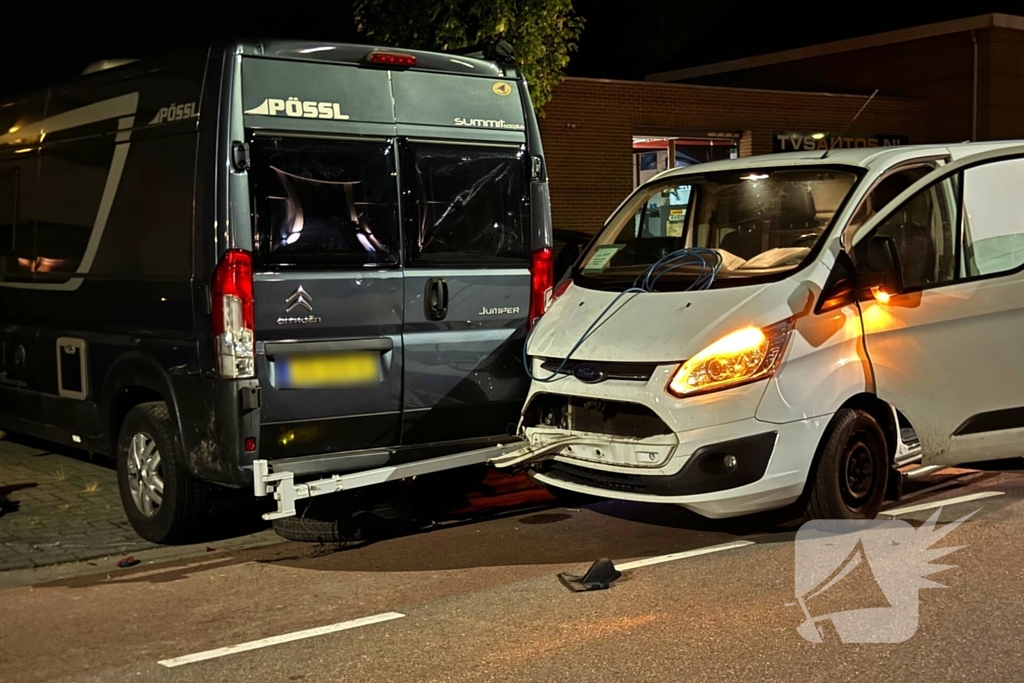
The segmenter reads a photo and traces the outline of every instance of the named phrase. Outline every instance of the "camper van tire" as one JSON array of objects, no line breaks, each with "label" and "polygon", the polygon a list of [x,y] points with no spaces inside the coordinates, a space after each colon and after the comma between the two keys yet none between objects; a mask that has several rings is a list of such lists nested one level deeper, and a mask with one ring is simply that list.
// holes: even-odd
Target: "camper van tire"
[{"label": "camper van tire", "polygon": [[394,535],[404,529],[408,529],[413,517],[410,501],[402,497],[396,498],[388,494],[397,491],[392,487],[375,487],[379,490],[361,490],[339,493],[298,502],[296,516],[277,519],[272,523],[275,533],[288,540],[304,542],[339,544],[345,546],[366,542]]},{"label": "camper van tire", "polygon": [[340,544],[357,543],[362,539],[355,521],[352,506],[352,494],[346,492],[296,502],[296,516],[277,519],[273,520],[273,528],[276,534],[287,540],[303,542]]},{"label": "camper van tire", "polygon": [[836,413],[822,440],[812,480],[806,512],[811,519],[872,519],[877,514],[884,500],[889,466],[885,436],[877,421],[867,411],[845,408]]},{"label": "camper van tire", "polygon": [[287,540],[312,543],[336,543],[359,542],[358,531],[353,527],[349,530],[347,520],[323,520],[301,515],[273,520],[273,528],[276,534]]},{"label": "camper van tire", "polygon": [[118,483],[123,506],[134,530],[143,538],[151,542],[168,544],[190,540],[208,510],[207,486],[190,474],[166,404],[162,402],[147,402],[134,407],[127,414],[120,428],[116,457]]}]

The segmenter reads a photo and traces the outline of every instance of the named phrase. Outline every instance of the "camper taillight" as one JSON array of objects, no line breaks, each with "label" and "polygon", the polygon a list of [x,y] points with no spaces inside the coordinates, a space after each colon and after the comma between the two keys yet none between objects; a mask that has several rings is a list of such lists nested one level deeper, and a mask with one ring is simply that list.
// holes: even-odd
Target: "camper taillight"
[{"label": "camper taillight", "polygon": [[530,310],[528,324],[529,328],[544,314],[548,297],[554,284],[554,268],[553,253],[550,248],[535,250],[532,255],[531,266],[531,287]]},{"label": "camper taillight", "polygon": [[225,378],[250,378],[254,376],[254,324],[252,256],[248,251],[233,249],[227,251],[214,271],[212,285],[212,316],[219,376]]}]

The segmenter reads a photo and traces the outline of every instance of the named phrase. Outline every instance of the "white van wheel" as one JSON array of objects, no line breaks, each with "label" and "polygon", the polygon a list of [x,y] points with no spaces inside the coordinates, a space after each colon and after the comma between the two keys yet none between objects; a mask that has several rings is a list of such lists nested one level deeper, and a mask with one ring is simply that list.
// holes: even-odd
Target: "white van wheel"
[{"label": "white van wheel", "polygon": [[822,440],[806,511],[811,519],[870,519],[875,517],[881,507],[885,496],[889,464],[885,436],[877,421],[867,412],[855,409],[841,409],[834,417]]}]

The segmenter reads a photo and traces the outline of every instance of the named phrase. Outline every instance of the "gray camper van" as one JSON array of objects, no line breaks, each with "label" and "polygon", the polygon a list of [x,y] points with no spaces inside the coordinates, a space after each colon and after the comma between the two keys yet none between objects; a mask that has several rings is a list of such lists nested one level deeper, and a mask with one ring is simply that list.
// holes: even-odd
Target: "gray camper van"
[{"label": "gray camper van", "polygon": [[155,542],[186,538],[206,513],[209,484],[252,488],[254,460],[304,476],[379,468],[486,447],[513,433],[528,386],[520,359],[522,341],[551,287],[552,244],[545,164],[527,87],[513,66],[466,56],[311,42],[273,41],[238,44],[105,68],[60,86],[0,104],[0,427],[116,457],[123,504],[137,533]]}]

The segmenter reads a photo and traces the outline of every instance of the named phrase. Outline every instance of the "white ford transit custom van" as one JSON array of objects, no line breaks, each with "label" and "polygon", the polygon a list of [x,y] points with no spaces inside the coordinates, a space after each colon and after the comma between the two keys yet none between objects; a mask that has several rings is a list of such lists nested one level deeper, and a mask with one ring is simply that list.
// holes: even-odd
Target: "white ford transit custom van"
[{"label": "white ford transit custom van", "polygon": [[1024,142],[806,152],[739,159],[667,171],[641,186],[617,209],[566,278],[553,290],[551,307],[534,329],[525,348],[533,380],[520,427],[530,446],[514,460],[528,463],[537,481],[551,488],[617,499],[680,504],[713,519],[757,512],[805,501],[811,517],[866,518],[874,516],[900,479],[894,467],[921,458],[925,467],[1024,455]]}]

